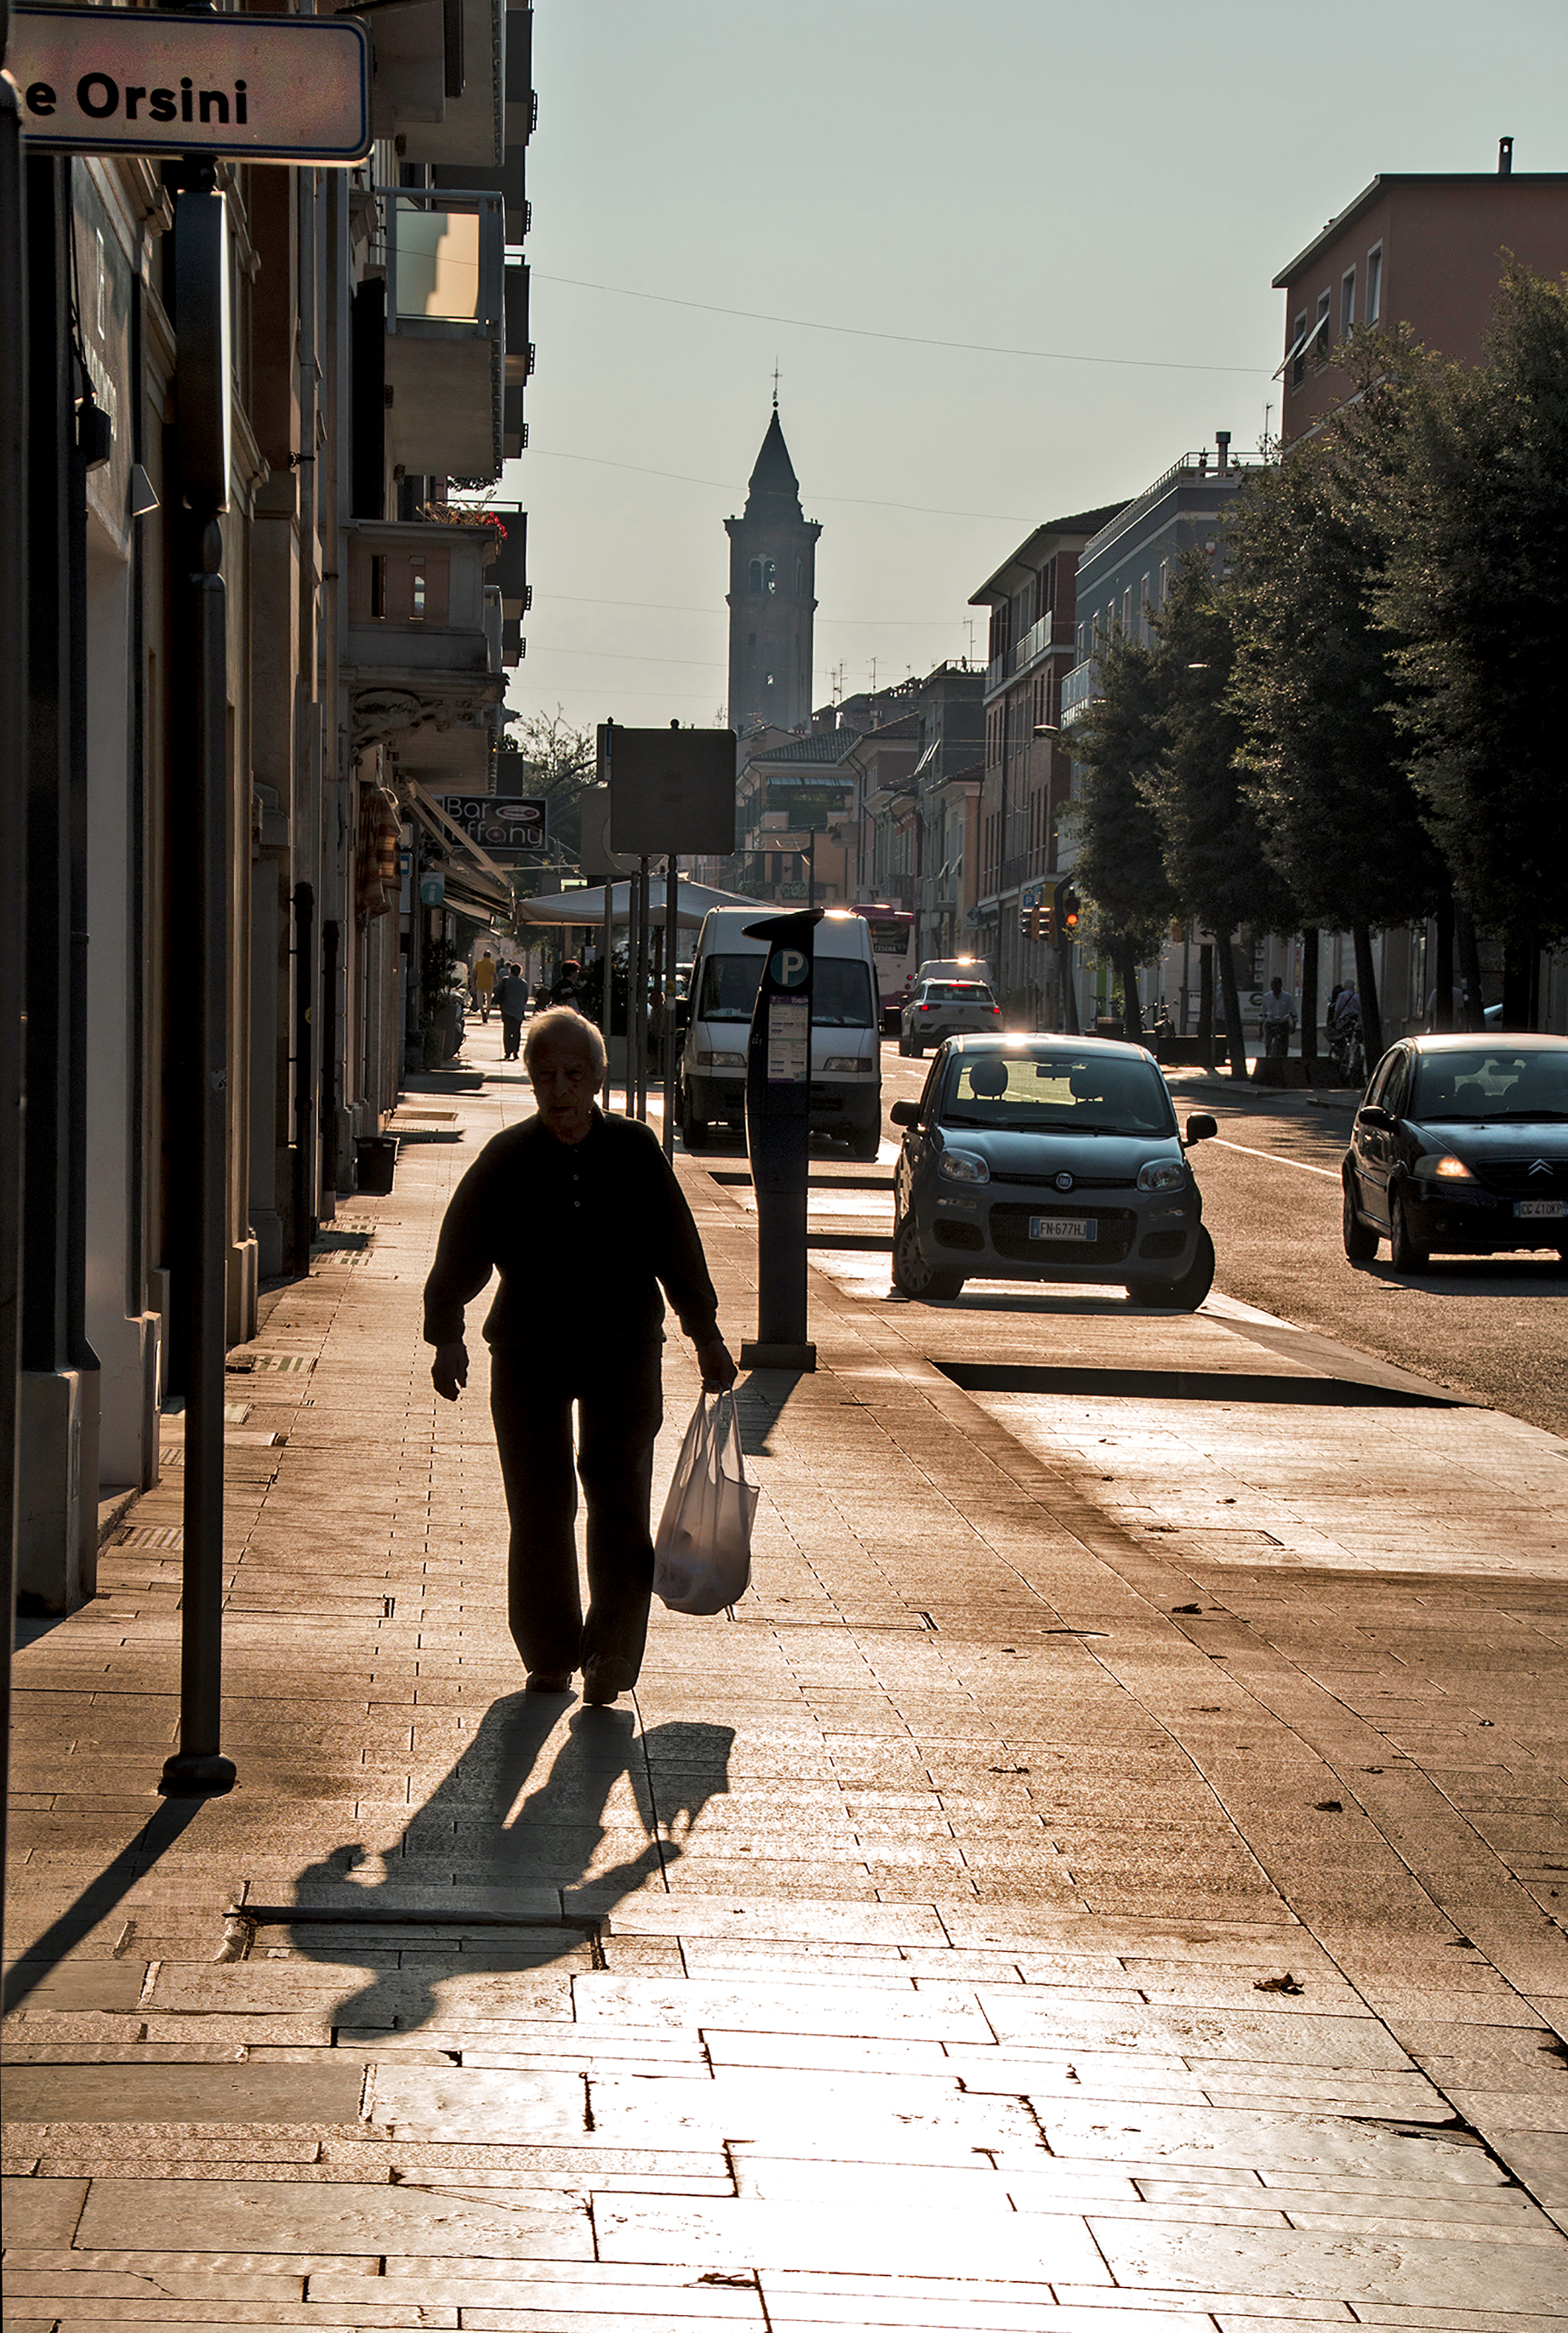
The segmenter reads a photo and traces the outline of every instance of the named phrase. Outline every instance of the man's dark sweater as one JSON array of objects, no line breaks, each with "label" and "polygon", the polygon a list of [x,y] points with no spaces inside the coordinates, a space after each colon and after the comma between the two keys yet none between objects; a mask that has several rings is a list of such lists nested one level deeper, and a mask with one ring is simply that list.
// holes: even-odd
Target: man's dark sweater
[{"label": "man's dark sweater", "polygon": [[533,1342],[544,1332],[596,1349],[655,1343],[661,1336],[661,1283],[687,1334],[700,1347],[717,1335],[717,1300],[690,1210],[656,1137],[644,1124],[596,1111],[590,1132],[580,1145],[563,1144],[535,1116],[492,1138],[455,1191],[445,1215],[435,1263],[425,1287],[425,1339],[431,1344],[456,1342],[464,1334],[464,1309],[499,1271],[500,1290],[483,1332],[495,1348]]}]

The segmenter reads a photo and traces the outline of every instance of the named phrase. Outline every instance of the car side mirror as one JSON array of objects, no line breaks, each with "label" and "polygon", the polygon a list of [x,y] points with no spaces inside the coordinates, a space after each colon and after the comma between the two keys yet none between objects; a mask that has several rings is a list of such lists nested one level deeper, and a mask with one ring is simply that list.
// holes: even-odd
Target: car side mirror
[{"label": "car side mirror", "polygon": [[907,1128],[917,1128],[923,1124],[920,1105],[918,1101],[910,1099],[899,1099],[892,1104],[890,1113],[890,1121],[896,1126]]},{"label": "car side mirror", "polygon": [[1395,1122],[1380,1105],[1368,1105],[1361,1108],[1358,1113],[1358,1121],[1362,1127],[1377,1130],[1390,1130]]},{"label": "car side mirror", "polygon": [[1189,1145],[1217,1137],[1217,1122],[1214,1115],[1205,1113],[1189,1115],[1186,1121],[1186,1143]]}]

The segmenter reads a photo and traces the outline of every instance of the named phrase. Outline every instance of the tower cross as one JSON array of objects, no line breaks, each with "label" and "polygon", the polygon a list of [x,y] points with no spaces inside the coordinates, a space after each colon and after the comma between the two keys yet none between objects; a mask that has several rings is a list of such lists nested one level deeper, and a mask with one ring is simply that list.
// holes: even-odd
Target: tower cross
[{"label": "tower cross", "polygon": [[773,411],[777,412],[779,401],[778,395],[778,387],[780,377],[779,366],[775,358],[775,364],[773,374]]}]

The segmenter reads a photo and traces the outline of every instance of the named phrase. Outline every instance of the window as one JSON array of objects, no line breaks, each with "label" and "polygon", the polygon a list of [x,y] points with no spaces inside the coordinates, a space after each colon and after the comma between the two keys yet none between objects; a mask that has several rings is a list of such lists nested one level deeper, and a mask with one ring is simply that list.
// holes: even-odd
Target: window
[{"label": "window", "polygon": [[1313,363],[1320,370],[1329,361],[1329,333],[1332,302],[1332,292],[1325,290],[1319,294],[1313,341]]},{"label": "window", "polygon": [[1364,322],[1370,325],[1380,322],[1381,302],[1382,252],[1380,245],[1372,248],[1368,254],[1366,272],[1366,288],[1363,308]]},{"label": "window", "polygon": [[1085,660],[1086,635],[1086,628],[1081,624],[1076,627],[1076,660],[1081,663]]},{"label": "window", "polygon": [[1341,337],[1348,339],[1353,331],[1355,304],[1356,274],[1353,268],[1345,273],[1342,280],[1341,295]]},{"label": "window", "polygon": [[758,558],[751,561],[748,577],[748,589],[753,593],[772,595],[776,590],[775,568],[774,561]]},{"label": "window", "polygon": [[1307,331],[1307,319],[1303,312],[1293,321],[1291,331],[1291,385],[1294,389],[1302,386],[1304,376],[1305,362],[1304,345]]},{"label": "window", "polygon": [[760,559],[754,559],[750,563],[748,580],[748,589],[753,593],[760,593],[762,587],[762,562]]},{"label": "window", "polygon": [[1159,593],[1157,605],[1163,606],[1168,595],[1169,585],[1169,561],[1162,561],[1159,571]]},{"label": "window", "polygon": [[1124,637],[1130,635],[1131,627],[1131,590],[1129,587],[1123,591],[1121,611],[1121,629]]},{"label": "window", "polygon": [[794,562],[794,593],[797,599],[804,596],[805,589],[803,559],[797,557]]}]

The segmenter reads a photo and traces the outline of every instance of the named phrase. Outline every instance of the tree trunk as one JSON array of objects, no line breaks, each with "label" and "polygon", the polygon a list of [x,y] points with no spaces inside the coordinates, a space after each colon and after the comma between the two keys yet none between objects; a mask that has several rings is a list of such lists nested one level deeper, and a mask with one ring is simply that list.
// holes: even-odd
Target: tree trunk
[{"label": "tree trunk", "polygon": [[1303,933],[1302,988],[1299,1001],[1301,1054],[1303,1060],[1315,1059],[1318,1054],[1318,1003],[1320,933],[1316,926]]},{"label": "tree trunk", "polygon": [[1484,1027],[1482,979],[1477,934],[1473,918],[1464,903],[1456,898],[1454,912],[1460,980],[1466,993],[1462,1024],[1467,1031],[1479,1031]]},{"label": "tree trunk", "polygon": [[1204,1065],[1211,1074],[1215,1071],[1213,946],[1204,943],[1199,949],[1199,990],[1198,1034]]},{"label": "tree trunk", "polygon": [[1385,1049],[1373,958],[1371,928],[1364,924],[1352,926],[1357,990],[1360,997],[1365,1063],[1369,1080]]},{"label": "tree trunk", "polygon": [[1534,959],[1537,954],[1534,933],[1510,935],[1505,942],[1503,980],[1503,1025],[1511,1031],[1524,1031],[1533,1026],[1532,999]]},{"label": "tree trunk", "polygon": [[1248,1073],[1239,995],[1236,977],[1233,931],[1227,930],[1215,935],[1215,944],[1219,955],[1220,981],[1228,1049],[1231,1077],[1245,1079]]},{"label": "tree trunk", "polygon": [[1454,1003],[1455,970],[1455,907],[1451,893],[1447,893],[1439,902],[1436,912],[1435,991],[1432,1028],[1435,1032],[1450,1032],[1455,1025]]},{"label": "tree trunk", "polygon": [[1138,960],[1133,944],[1130,940],[1119,943],[1116,952],[1117,968],[1121,980],[1123,994],[1122,1034],[1125,1040],[1137,1043],[1142,1043],[1142,1027],[1138,989]]}]

